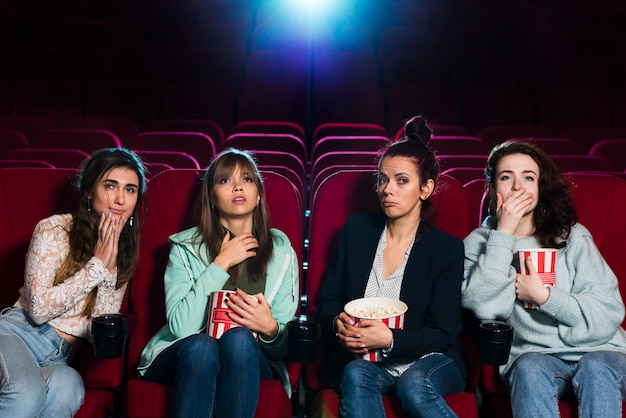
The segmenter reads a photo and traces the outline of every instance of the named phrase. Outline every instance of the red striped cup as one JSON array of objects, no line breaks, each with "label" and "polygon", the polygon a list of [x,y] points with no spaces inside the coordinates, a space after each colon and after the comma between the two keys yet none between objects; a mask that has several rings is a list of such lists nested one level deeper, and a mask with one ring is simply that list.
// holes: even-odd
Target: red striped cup
[{"label": "red striped cup", "polygon": [[[521,274],[525,275],[529,274],[526,265],[526,260],[529,256],[539,276],[542,280],[545,286],[554,286],[556,274],[555,275],[556,258],[557,250],[548,248],[536,248],[532,249],[522,249],[518,251],[519,270]],[[530,303],[526,303],[525,307],[529,309],[537,309],[537,305]]]},{"label": "red striped cup", "polygon": [[[236,293],[233,291],[229,291],[223,290],[210,293],[209,304],[209,315],[208,320],[207,333],[215,339],[219,339],[223,334],[225,332],[234,327],[239,327],[240,325],[229,318],[227,313],[232,312],[227,305],[227,295]],[[257,333],[251,331],[256,340],[258,338]],[[255,296],[247,295],[256,300],[258,299]]]},{"label": "red striped cup", "polygon": [[[404,329],[405,314],[408,308],[405,303],[396,299],[375,297],[377,298],[363,298],[354,300],[348,303],[344,307],[344,311],[355,319],[355,324],[358,324],[361,320],[368,319],[373,319],[381,321],[391,329]],[[373,362],[380,362],[383,358],[381,349],[373,349],[360,356],[362,359]]]}]

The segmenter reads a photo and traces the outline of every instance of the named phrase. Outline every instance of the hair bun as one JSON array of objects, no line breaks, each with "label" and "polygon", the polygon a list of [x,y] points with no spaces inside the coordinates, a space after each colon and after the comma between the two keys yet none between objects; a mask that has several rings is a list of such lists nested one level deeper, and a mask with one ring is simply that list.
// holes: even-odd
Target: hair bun
[{"label": "hair bun", "polygon": [[427,145],[429,142],[433,133],[431,129],[428,125],[426,120],[422,115],[417,115],[410,119],[405,123],[405,136],[410,140],[414,140],[419,142],[424,145]]}]

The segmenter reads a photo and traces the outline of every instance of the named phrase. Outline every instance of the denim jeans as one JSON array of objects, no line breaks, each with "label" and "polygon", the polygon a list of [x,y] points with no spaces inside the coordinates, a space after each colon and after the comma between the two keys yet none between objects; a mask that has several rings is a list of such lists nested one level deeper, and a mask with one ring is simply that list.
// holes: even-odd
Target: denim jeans
[{"label": "denim jeans", "polygon": [[578,362],[564,361],[550,355],[531,353],[521,355],[515,362],[508,376],[511,392],[513,416],[517,418],[530,417],[559,417],[558,400],[576,399],[578,403],[578,410],[580,418],[599,417],[605,418],[616,417],[622,418],[622,400],[626,392],[625,378],[626,372],[626,354],[612,351],[600,351],[584,354]]},{"label": "denim jeans", "polygon": [[176,418],[201,417],[213,418],[214,410],[217,417],[248,418],[254,417],[259,393],[260,381],[274,378],[271,367],[249,330],[243,327],[236,327],[226,331],[218,341],[204,333],[192,335],[176,342],[162,351],[148,368],[143,379],[162,384],[174,385],[174,399],[173,413]]},{"label": "denim jeans", "polygon": [[465,383],[459,368],[453,359],[442,354],[432,354],[416,361],[408,370],[398,377],[394,377],[374,363],[365,360],[357,359],[347,364],[344,370],[340,387],[340,415],[345,418],[354,417],[385,417],[382,395],[395,393],[399,399],[403,410],[409,417],[456,417],[455,413],[449,407],[442,396],[448,394],[463,391]]},{"label": "denim jeans", "polygon": [[39,417],[44,418],[60,418],[73,416],[83,403],[85,389],[80,374],[68,365],[67,361],[71,351],[71,345],[64,339],[48,324],[36,325],[30,320],[25,312],[17,308],[7,308],[0,316],[0,417],[23,418]]}]

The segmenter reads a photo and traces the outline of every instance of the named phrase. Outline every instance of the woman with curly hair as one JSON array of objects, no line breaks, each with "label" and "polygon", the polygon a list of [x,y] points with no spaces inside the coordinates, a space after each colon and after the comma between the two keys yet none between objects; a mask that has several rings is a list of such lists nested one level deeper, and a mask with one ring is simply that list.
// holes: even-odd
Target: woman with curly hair
[{"label": "woman with curly hair", "polygon": [[[489,213],[482,227],[475,230],[465,239],[465,272],[462,290],[462,304],[474,312],[480,320],[503,320],[514,328],[514,338],[508,362],[500,368],[500,374],[510,386],[513,417],[559,417],[558,399],[577,399],[580,417],[621,417],[622,398],[626,392],[626,333],[621,327],[625,312],[616,277],[601,255],[588,230],[578,222],[568,183],[551,159],[531,142],[509,141],[494,147],[490,153],[485,170],[488,185]],[[524,248],[557,248],[555,286],[545,286],[529,258],[525,262],[529,274],[519,274],[517,251]]]},{"label": "woman with curly hair", "polygon": [[139,221],[137,209],[145,190],[145,170],[142,162],[133,152],[119,148],[97,150],[84,163],[78,175],[77,185],[80,195],[80,202],[75,212],[70,214],[57,214],[42,220],[36,225],[26,257],[24,286],[19,290],[19,298],[13,306],[5,309],[0,315],[0,416],[21,417],[72,417],[83,402],[84,388],[81,376],[69,366],[70,360],[84,341],[88,340],[91,318],[99,315],[119,312],[127,285],[136,267],[139,253]]}]

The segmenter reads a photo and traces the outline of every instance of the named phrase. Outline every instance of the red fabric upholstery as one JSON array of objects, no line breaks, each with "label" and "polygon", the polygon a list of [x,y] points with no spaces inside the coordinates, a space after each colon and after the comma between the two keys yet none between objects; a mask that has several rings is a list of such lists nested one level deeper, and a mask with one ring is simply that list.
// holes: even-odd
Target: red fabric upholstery
[{"label": "red fabric upholstery", "polygon": [[314,146],[321,138],[328,136],[354,136],[358,135],[371,136],[382,136],[387,137],[386,129],[381,125],[369,123],[341,123],[327,122],[316,127],[312,136],[312,142]]},{"label": "red fabric upholstery", "polygon": [[[336,172],[320,182],[312,197],[311,208],[309,250],[309,266],[307,278],[308,316],[314,317],[319,291],[324,277],[325,269],[332,261],[336,252],[336,244],[339,232],[350,214],[373,212],[381,210],[374,189],[373,170],[351,170]],[[438,182],[436,192],[431,198],[436,210],[435,224],[441,229],[463,239],[473,228],[468,199],[462,186],[456,179],[442,175]],[[317,361],[305,365],[304,374],[305,385],[311,390],[320,390],[312,404],[312,416],[337,416],[338,397],[317,374],[323,353],[323,347],[319,348]],[[474,393],[455,394],[455,402],[450,404],[461,417],[477,417],[478,413]],[[472,391],[478,378],[478,365],[476,351],[470,348],[468,356],[471,372],[468,390]],[[383,396],[388,416],[401,416],[399,409],[390,396]],[[470,335],[464,343],[471,344]],[[339,194],[342,198],[336,199]]]},{"label": "red fabric upholstery", "polygon": [[[599,250],[618,278],[622,298],[626,298],[626,260],[623,256],[626,252],[626,244],[623,238],[623,233],[626,229],[626,218],[623,211],[626,206],[626,181],[614,176],[593,174],[569,174],[568,176],[573,186],[573,202],[576,208],[580,223],[589,229]],[[483,392],[483,411],[486,417],[511,417],[510,400],[506,389],[499,377],[496,366],[481,365],[481,388]],[[576,401],[560,401],[559,408],[561,417],[577,417]],[[626,404],[621,414],[626,418]]]},{"label": "red fabric upholstery", "polygon": [[[0,296],[0,306],[4,307],[14,303],[18,295],[18,290],[23,284],[24,259],[35,225],[39,220],[56,213],[65,213],[75,207],[77,194],[70,186],[76,170],[66,169],[34,168],[0,168],[0,234],[3,238],[0,242],[0,274],[3,292]],[[95,359],[91,344],[84,344],[73,360],[73,366],[81,373],[86,389],[85,401],[77,416],[86,417],[103,417],[114,412],[114,393],[122,386],[124,373],[124,359]],[[35,198],[24,199],[24,191],[32,189],[33,185],[37,185]],[[126,308],[123,304],[122,311]]]},{"label": "red fabric upholstery", "polygon": [[51,163],[54,167],[63,168],[70,168],[74,169],[78,167],[85,158],[89,157],[88,153],[79,149],[71,148],[32,148],[19,148],[8,151],[5,155],[5,158],[10,159],[42,160]]},{"label": "red fabric upholstery", "polygon": [[381,150],[390,140],[387,136],[381,135],[347,135],[343,136],[325,136],[319,139],[313,146],[310,159],[313,162],[326,153],[336,151],[342,152],[361,151],[371,151],[376,152]]},{"label": "red fabric upholstery", "polygon": [[153,122],[146,131],[174,131],[197,132],[203,133],[209,136],[215,145],[217,151],[221,149],[224,138],[224,133],[222,127],[215,121],[207,119],[163,119]]},{"label": "red fabric upholstery", "polygon": [[130,149],[158,151],[175,151],[184,152],[194,157],[199,164],[201,169],[207,167],[216,154],[216,146],[212,138],[205,134],[200,132],[157,131],[152,131],[148,132],[141,132],[131,139],[129,145]]},{"label": "red fabric upholstery", "polygon": [[2,157],[6,152],[16,148],[24,148],[30,146],[28,138],[24,134],[17,130],[13,129],[4,128],[0,128],[0,157]]},{"label": "red fabric upholstery", "polygon": [[224,144],[224,148],[232,147],[254,151],[261,150],[273,151],[280,150],[284,152],[288,152],[298,157],[304,163],[309,160],[306,145],[303,140],[296,136],[291,134],[274,133],[234,133],[226,138]]},{"label": "red fabric upholstery", "polygon": [[84,129],[64,128],[62,129],[51,129],[34,136],[30,141],[30,146],[38,148],[71,148],[78,149],[85,152],[90,153],[102,148],[114,148],[121,147],[121,140],[113,133],[103,129]]},{"label": "red fabric upholstery", "polygon": [[[138,379],[136,369],[141,352],[148,341],[165,322],[163,278],[169,251],[168,236],[190,226],[190,212],[200,187],[200,172],[195,170],[174,169],[160,173],[152,179],[145,199],[150,203],[149,214],[142,232],[140,263],[133,278],[130,302],[132,312],[136,319],[136,325],[128,346],[127,366],[129,379],[124,396],[124,410],[126,418],[147,417],[165,417],[170,415],[171,388]],[[268,203],[271,211],[274,226],[285,232],[291,240],[298,256],[302,258],[302,236],[303,232],[301,198],[295,188],[286,178],[274,173],[263,173]],[[256,417],[291,417],[291,402],[279,381],[262,381]],[[288,367],[294,389],[299,375],[299,365],[291,364]]]},{"label": "red fabric upholstery", "polygon": [[589,150],[589,155],[604,157],[612,161],[616,168],[616,169],[621,171],[626,169],[626,137],[618,139],[606,139],[598,142]]},{"label": "red fabric upholstery", "polygon": [[117,410],[115,394],[111,390],[88,389],[85,394],[84,402],[80,409],[77,412],[74,418],[85,418],[104,417],[112,414]]}]

